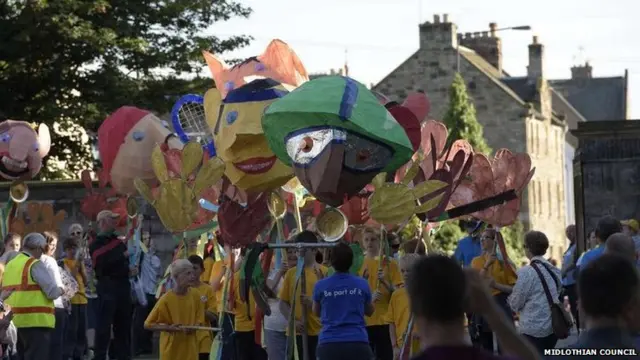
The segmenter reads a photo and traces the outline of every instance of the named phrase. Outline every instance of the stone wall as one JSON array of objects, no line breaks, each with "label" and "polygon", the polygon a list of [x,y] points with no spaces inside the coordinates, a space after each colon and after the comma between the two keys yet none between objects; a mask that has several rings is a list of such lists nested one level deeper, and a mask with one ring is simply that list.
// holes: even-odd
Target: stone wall
[{"label": "stone wall", "polygon": [[563,128],[552,124],[547,120],[542,120],[531,117],[525,120],[527,128],[527,147],[536,171],[535,175],[529,185],[527,194],[530,228],[544,232],[548,236],[550,244],[548,255],[559,261],[562,259],[562,255],[566,246],[564,231],[566,224],[565,206],[564,165],[564,150],[565,145]]},{"label": "stone wall", "polygon": [[[23,210],[25,206],[28,202],[49,202],[53,204],[55,214],[60,210],[64,210],[67,215],[65,219],[57,230],[61,238],[67,237],[67,228],[73,223],[80,223],[86,228],[89,222],[80,211],[80,204],[86,193],[86,190],[80,181],[62,181],[40,182],[35,181],[27,183],[29,187],[29,196],[28,201],[22,204],[20,209]],[[140,209],[144,215],[143,231],[149,231],[157,246],[160,258],[165,266],[170,263],[176,245],[170,233],[167,232],[157,216],[154,209],[150,206],[146,205],[142,199],[139,199],[139,204],[143,204]],[[0,183],[0,201],[4,202],[9,197],[8,192],[10,183]],[[93,187],[98,187],[96,182]]]},{"label": "stone wall", "polygon": [[[457,49],[456,25],[452,23],[442,23],[435,19],[433,23],[427,23],[420,26],[421,48],[375,86],[374,90],[389,96],[392,100],[401,101],[409,93],[419,90],[425,91],[431,100],[431,118],[442,119],[448,107],[450,85],[458,68],[467,86],[468,93],[475,106],[478,120],[483,126],[485,139],[492,149],[507,148],[515,152],[528,152],[537,168],[534,180],[522,196],[522,211],[520,217],[526,229],[536,229],[546,232],[552,245],[548,254],[561,261],[565,226],[563,177],[564,173],[564,127],[552,124],[549,119],[543,119],[532,111],[495,77],[491,75],[492,70],[499,74],[495,68],[482,68],[459,53],[470,56],[479,56],[467,49]],[[544,91],[542,104],[551,104],[551,95],[547,87],[541,86]]]}]

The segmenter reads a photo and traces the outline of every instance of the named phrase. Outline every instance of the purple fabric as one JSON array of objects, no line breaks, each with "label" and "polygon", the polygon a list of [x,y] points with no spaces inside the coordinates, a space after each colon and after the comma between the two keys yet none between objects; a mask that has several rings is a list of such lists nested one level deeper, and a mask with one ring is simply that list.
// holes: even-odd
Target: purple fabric
[{"label": "purple fabric", "polygon": [[440,346],[436,347],[430,347],[412,359],[413,360],[447,360],[451,359],[460,360],[517,360],[517,358],[504,356],[494,355],[482,349],[471,347],[473,346]]}]

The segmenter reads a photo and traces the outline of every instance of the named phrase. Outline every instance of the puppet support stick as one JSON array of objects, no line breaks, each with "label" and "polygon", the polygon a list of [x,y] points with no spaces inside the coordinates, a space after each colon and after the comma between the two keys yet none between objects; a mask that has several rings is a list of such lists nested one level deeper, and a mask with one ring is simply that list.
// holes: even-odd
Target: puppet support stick
[{"label": "puppet support stick", "polygon": [[198,326],[194,326],[180,325],[178,326],[182,329],[197,330],[214,331],[216,332],[221,331],[221,328],[214,327]]},{"label": "puppet support stick", "polygon": [[303,360],[308,360],[308,336],[307,329],[308,321],[307,314],[308,308],[306,304],[302,300],[302,294],[306,295],[306,270],[304,267],[306,267],[306,248],[300,249],[301,254],[300,254],[303,259],[303,266],[302,274],[300,280],[301,281],[300,285],[301,289],[300,293],[301,295],[302,315],[303,331],[302,336]]},{"label": "puppet support stick", "polygon": [[401,348],[400,351],[399,359],[402,360],[404,359],[405,352],[408,346],[409,351],[409,355],[411,355],[412,335],[413,325],[414,319],[412,315],[403,335],[403,343]]},{"label": "puppet support stick", "polygon": [[[285,239],[284,238],[284,230],[282,222],[282,220],[278,218],[278,219],[274,220],[276,221],[277,233],[276,245],[284,243]],[[281,268],[283,259],[286,258],[286,249],[280,248],[281,250],[276,252],[276,270],[279,270]]]},{"label": "puppet support stick", "polygon": [[280,244],[269,244],[266,246],[270,249],[299,249],[320,248],[330,248],[335,247],[338,243],[282,243]]}]

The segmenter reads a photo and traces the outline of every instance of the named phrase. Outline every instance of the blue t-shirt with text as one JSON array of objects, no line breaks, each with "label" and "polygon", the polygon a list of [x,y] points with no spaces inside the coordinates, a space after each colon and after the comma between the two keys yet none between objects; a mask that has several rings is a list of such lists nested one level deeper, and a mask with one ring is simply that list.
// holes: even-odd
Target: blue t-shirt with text
[{"label": "blue t-shirt with text", "polygon": [[319,335],[318,343],[355,342],[368,342],[368,337],[365,326],[365,304],[370,303],[372,298],[368,283],[364,278],[345,273],[336,273],[317,282],[314,288],[313,301],[321,305],[321,317],[322,329]]}]

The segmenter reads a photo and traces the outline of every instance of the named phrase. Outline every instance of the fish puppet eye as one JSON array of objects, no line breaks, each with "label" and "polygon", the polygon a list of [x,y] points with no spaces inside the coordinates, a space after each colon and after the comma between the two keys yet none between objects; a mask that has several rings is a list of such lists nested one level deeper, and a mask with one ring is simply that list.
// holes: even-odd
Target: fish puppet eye
[{"label": "fish puppet eye", "polygon": [[136,141],[141,141],[144,139],[145,135],[146,134],[142,131],[134,131],[132,135],[132,138]]},{"label": "fish puppet eye", "polygon": [[287,153],[294,162],[301,165],[310,164],[317,157],[332,143],[341,143],[345,141],[346,137],[346,131],[337,129],[328,128],[325,129],[302,132],[288,138],[286,142]]},{"label": "fish puppet eye", "polygon": [[230,111],[226,116],[226,120],[229,125],[233,124],[237,119],[238,117],[238,112],[234,110],[235,111]]},{"label": "fish puppet eye", "polygon": [[34,152],[38,152],[40,148],[39,145],[39,143],[37,142],[35,142],[32,147]]},{"label": "fish puppet eye", "polygon": [[4,133],[0,134],[0,141],[5,142],[9,142],[11,138],[11,135],[8,133]]}]

